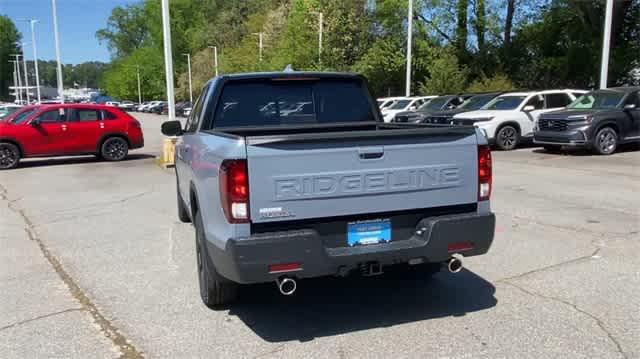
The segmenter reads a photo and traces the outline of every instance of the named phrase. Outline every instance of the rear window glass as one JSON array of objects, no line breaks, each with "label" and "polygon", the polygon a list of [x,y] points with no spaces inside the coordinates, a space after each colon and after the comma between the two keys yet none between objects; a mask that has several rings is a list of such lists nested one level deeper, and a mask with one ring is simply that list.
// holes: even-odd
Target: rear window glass
[{"label": "rear window glass", "polygon": [[103,119],[106,120],[112,120],[117,118],[117,116],[111,112],[106,110],[104,110],[102,111],[103,115]]},{"label": "rear window glass", "polygon": [[230,83],[224,86],[214,119],[214,127],[221,127],[316,124],[376,121],[366,92],[358,81],[340,80],[305,81],[284,81],[268,82],[260,81]]}]

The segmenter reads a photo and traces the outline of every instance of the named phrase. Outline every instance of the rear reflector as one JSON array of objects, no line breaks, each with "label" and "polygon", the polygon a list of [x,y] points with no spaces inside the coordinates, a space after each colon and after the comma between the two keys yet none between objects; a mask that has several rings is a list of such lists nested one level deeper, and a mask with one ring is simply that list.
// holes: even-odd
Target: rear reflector
[{"label": "rear reflector", "polygon": [[456,242],[458,243],[454,243],[448,244],[448,252],[451,253],[465,251],[473,249],[474,247],[473,243],[469,242]]},{"label": "rear reflector", "polygon": [[279,264],[269,265],[269,273],[281,273],[286,272],[297,271],[302,269],[302,267],[300,263],[287,263],[283,264]]},{"label": "rear reflector", "polygon": [[480,201],[489,199],[491,194],[492,186],[492,161],[490,148],[486,145],[481,145],[483,146],[478,146],[478,200]]}]

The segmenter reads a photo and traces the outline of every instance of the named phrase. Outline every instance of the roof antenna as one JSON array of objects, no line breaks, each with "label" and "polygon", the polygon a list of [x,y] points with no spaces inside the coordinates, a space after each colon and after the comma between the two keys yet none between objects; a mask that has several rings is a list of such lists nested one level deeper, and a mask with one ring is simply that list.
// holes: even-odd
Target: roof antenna
[{"label": "roof antenna", "polygon": [[283,71],[284,72],[294,72],[294,70],[291,64],[287,64]]}]

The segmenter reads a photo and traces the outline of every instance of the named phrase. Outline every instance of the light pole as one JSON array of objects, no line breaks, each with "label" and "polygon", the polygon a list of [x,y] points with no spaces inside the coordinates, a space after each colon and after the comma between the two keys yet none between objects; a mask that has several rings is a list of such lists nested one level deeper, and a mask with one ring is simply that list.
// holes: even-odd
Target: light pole
[{"label": "light pole", "polygon": [[37,51],[35,33],[35,24],[39,21],[35,19],[31,19],[29,20],[31,27],[32,44],[33,50],[34,62],[36,82],[36,85],[37,99],[39,105],[41,101],[40,89],[40,85],[38,65]]},{"label": "light pole", "polygon": [[183,56],[187,56],[188,66],[188,76],[189,88],[190,102],[193,103],[192,83],[191,65],[191,61],[190,54],[188,53],[183,53]]},{"label": "light pole", "polygon": [[311,13],[319,15],[318,16],[318,63],[321,64],[322,45],[323,37],[323,12],[316,12],[314,11]]},{"label": "light pole", "polygon": [[257,33],[253,33],[253,35],[257,35],[259,39],[259,59],[260,63],[262,60],[263,42],[263,32],[259,32]]},{"label": "light pole", "polygon": [[218,76],[218,59],[217,46],[207,46],[212,49],[213,49],[214,59],[215,76]]},{"label": "light pole", "polygon": [[14,68],[13,72],[14,92],[15,100],[21,103],[21,96],[19,90],[18,92],[19,85],[18,85],[17,66],[16,67],[17,62],[14,60],[9,60],[9,62],[13,63]]},{"label": "light pole", "polygon": [[15,63],[17,76],[18,84],[18,88],[19,98],[20,104],[23,104],[22,89],[23,88],[22,83],[21,73],[20,66],[20,54],[13,54],[9,56],[12,56],[16,58]]},{"label": "light pole", "polygon": [[606,9],[604,25],[602,56],[600,78],[600,88],[603,89],[607,88],[608,76],[608,69],[610,49],[610,43],[612,22],[613,6],[614,0],[607,0],[606,5]]},{"label": "light pole", "polygon": [[408,21],[407,44],[407,49],[406,72],[406,84],[405,95],[408,97],[411,93],[411,62],[412,36],[413,4],[413,0],[408,0]]},{"label": "light pole", "polygon": [[139,104],[140,106],[142,102],[141,99],[142,99],[141,94],[141,87],[139,65],[136,65],[137,75],[137,82],[138,92]]},{"label": "light pole", "polygon": [[163,31],[164,54],[165,60],[165,69],[168,105],[168,114],[170,122],[175,120],[175,110],[174,87],[173,67],[172,54],[171,40],[170,17],[168,0],[161,0]]},{"label": "light pole", "polygon": [[60,55],[59,36],[58,29],[57,17],[56,0],[52,0],[52,10],[54,30],[54,38],[56,55],[57,67],[57,82],[58,92],[61,103],[64,103],[63,86],[62,68],[61,64]]},{"label": "light pole", "polygon": [[25,53],[24,49],[24,45],[28,44],[28,42],[23,42],[19,43],[21,47],[23,61],[24,77],[24,82],[25,90],[27,101],[27,103],[30,103],[30,97],[29,90],[28,77],[26,59],[24,55]]}]

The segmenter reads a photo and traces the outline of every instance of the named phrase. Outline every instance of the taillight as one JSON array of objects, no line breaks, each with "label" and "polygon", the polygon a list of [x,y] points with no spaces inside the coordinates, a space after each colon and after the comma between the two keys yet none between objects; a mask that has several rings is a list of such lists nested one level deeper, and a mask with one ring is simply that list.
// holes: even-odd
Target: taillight
[{"label": "taillight", "polygon": [[491,194],[492,186],[492,165],[491,152],[489,146],[483,145],[478,147],[478,200],[480,201],[489,199]]},{"label": "taillight", "polygon": [[220,192],[221,201],[224,213],[229,223],[245,223],[249,222],[249,191],[247,165],[245,160],[224,160],[221,165],[219,174]]}]

